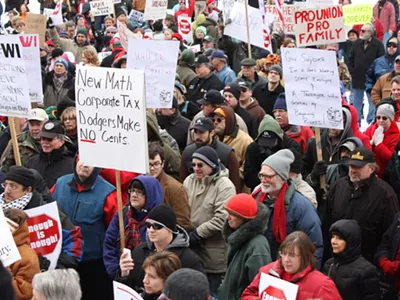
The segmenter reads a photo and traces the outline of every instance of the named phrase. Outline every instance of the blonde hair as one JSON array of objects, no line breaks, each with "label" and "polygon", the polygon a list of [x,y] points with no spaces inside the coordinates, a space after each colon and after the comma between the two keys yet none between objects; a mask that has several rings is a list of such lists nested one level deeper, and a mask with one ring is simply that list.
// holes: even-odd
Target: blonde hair
[{"label": "blonde hair", "polygon": [[144,270],[150,267],[154,268],[156,272],[158,277],[165,281],[168,277],[170,275],[175,271],[181,268],[181,262],[178,256],[171,252],[166,251],[162,252],[156,253],[146,258],[143,264],[143,270]]},{"label": "blonde hair", "polygon": [[68,107],[65,109],[63,111],[60,118],[61,122],[64,123],[66,117],[70,116],[76,118],[76,108],[72,106],[70,107]]},{"label": "blonde hair", "polygon": [[97,54],[96,52],[89,48],[83,51],[83,54],[87,60],[88,61],[87,64],[94,65],[94,66],[98,66],[100,65]]}]

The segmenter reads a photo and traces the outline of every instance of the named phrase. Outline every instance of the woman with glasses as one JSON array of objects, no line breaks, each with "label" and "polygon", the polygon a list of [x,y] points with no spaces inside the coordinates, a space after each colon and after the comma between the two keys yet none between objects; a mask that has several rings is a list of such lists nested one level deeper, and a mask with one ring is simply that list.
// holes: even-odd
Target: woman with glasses
[{"label": "woman with glasses", "polygon": [[[150,176],[143,176],[133,178],[128,191],[129,195],[127,203],[123,210],[125,241],[125,248],[132,250],[141,243],[146,241],[146,222],[149,212],[155,207],[163,203],[164,193],[162,187],[157,179]],[[104,243],[103,259],[107,272],[111,278],[115,277],[119,268],[120,246],[120,238],[118,220],[118,213],[116,213],[106,232]]]},{"label": "woman with glasses", "polygon": [[72,106],[68,107],[64,110],[63,111],[60,118],[63,125],[66,131],[67,136],[68,136],[75,145],[78,146],[77,139],[77,127],[76,112],[76,108]]},{"label": "woman with glasses", "polygon": [[369,138],[372,146],[372,150],[376,157],[376,161],[379,167],[376,173],[381,179],[383,176],[383,174],[387,166],[394,151],[396,144],[400,138],[400,132],[397,123],[394,119],[395,113],[395,109],[393,105],[387,102],[383,102],[378,105],[375,117],[375,122],[368,127],[365,133]]},{"label": "woman with glasses", "polygon": [[292,283],[298,285],[296,300],[322,299],[325,300],[338,300],[342,299],[334,283],[331,279],[324,275],[316,269],[316,260],[314,255],[316,248],[306,234],[300,231],[295,231],[287,236],[279,248],[279,259],[261,268],[250,285],[244,290],[241,300],[262,299],[269,299],[267,291],[262,291],[259,296],[259,289],[261,274],[263,273]]}]

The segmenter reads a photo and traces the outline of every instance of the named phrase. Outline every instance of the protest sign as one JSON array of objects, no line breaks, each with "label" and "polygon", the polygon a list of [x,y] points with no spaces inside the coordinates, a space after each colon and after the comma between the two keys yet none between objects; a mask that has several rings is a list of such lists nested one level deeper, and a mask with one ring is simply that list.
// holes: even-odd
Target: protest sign
[{"label": "protest sign", "polygon": [[143,298],[135,291],[129,287],[121,283],[114,281],[113,282],[114,296],[114,300],[143,300]]},{"label": "protest sign", "polygon": [[[302,8],[298,5],[283,5],[281,6],[281,10],[283,14],[284,20],[284,24],[282,24],[282,22],[280,18],[278,9],[276,5],[265,5],[266,15],[266,19],[269,23],[273,23],[273,30],[276,31],[282,31],[287,34],[291,34],[294,33],[294,12],[299,9]],[[271,13],[274,17],[272,20],[267,18],[271,18],[267,15]]]},{"label": "protest sign", "polygon": [[298,289],[298,285],[289,282],[272,276],[262,272],[259,287],[259,299],[295,300],[297,295]]},{"label": "protest sign", "polygon": [[298,46],[303,46],[318,45],[341,42],[346,40],[346,33],[344,29],[344,23],[342,7],[340,6],[335,6],[331,7],[320,8],[299,10],[294,13],[296,40]]},{"label": "protest sign", "polygon": [[40,41],[39,48],[44,46],[45,40],[45,36],[47,23],[47,19],[45,15],[31,13],[27,13],[26,16],[26,28],[24,33],[27,34],[39,34]]},{"label": "protest sign", "polygon": [[[231,12],[236,2],[237,3],[244,4],[244,0],[221,0],[221,1],[223,4],[223,11],[222,9],[224,16],[224,21],[226,25],[226,21],[230,18]],[[219,0],[218,2],[220,2]]]},{"label": "protest sign", "polygon": [[316,7],[331,6],[340,4],[338,2],[338,0],[307,0],[306,3],[307,6],[311,8]]},{"label": "protest sign", "polygon": [[103,59],[108,56],[111,55],[112,51],[107,51],[103,52],[99,52],[98,54],[98,58],[101,63]]},{"label": "protest sign", "polygon": [[144,15],[143,13],[136,10],[132,9],[128,17],[129,20],[135,23],[142,24],[144,21]]},{"label": "protest sign", "polygon": [[264,47],[266,49],[272,53],[272,47],[271,40],[272,40],[270,32],[270,27],[268,23],[266,22],[264,25],[263,31],[263,35]]},{"label": "protest sign", "polygon": [[347,5],[343,6],[344,24],[345,26],[349,26],[357,24],[361,24],[370,23],[373,15],[373,5],[371,4],[361,4],[357,5]]},{"label": "protest sign", "polygon": [[29,94],[28,78],[23,56],[23,48],[17,35],[0,35],[0,115],[18,117],[29,117],[31,106]]},{"label": "protest sign", "polygon": [[186,42],[190,44],[193,42],[193,38],[191,17],[181,15],[179,16],[178,17],[178,31],[179,33]]},{"label": "protest sign", "polygon": [[91,10],[91,14],[94,16],[98,16],[109,15],[113,13],[113,5],[110,0],[101,0],[99,1],[91,1],[90,4]]},{"label": "protest sign", "polygon": [[50,17],[51,17],[52,20],[54,25],[60,25],[64,23],[63,21],[62,12],[62,0],[59,0],[55,8]]},{"label": "protest sign", "polygon": [[9,266],[15,262],[21,259],[21,257],[17,247],[14,241],[10,228],[7,223],[2,209],[0,209],[0,259],[5,267]]},{"label": "protest sign", "polygon": [[50,261],[50,265],[49,269],[55,269],[60,254],[62,249],[62,228],[56,201],[42,206],[31,209],[25,210],[29,217],[27,221],[30,237],[30,246],[38,255],[42,255]]},{"label": "protest sign", "polygon": [[166,17],[168,1],[166,0],[146,0],[146,4],[145,8],[144,17],[145,20],[154,20],[163,19]]},{"label": "protest sign", "polygon": [[118,33],[122,47],[127,51],[128,49],[128,42],[129,38],[135,38],[134,33],[128,29],[126,25],[118,20],[117,23]]},{"label": "protest sign", "polygon": [[184,44],[185,47],[195,53],[196,53],[200,52],[201,48],[199,44],[191,46]]},{"label": "protest sign", "polygon": [[289,123],[295,125],[342,129],[343,125],[340,87],[337,63],[335,52],[323,50],[292,48],[283,48],[281,56],[285,81],[285,88],[287,100]]},{"label": "protest sign", "polygon": [[85,67],[77,65],[75,86],[79,149],[81,161],[90,166],[143,173],[147,173],[148,169],[146,110],[144,88],[144,71],[95,67]]},{"label": "protest sign", "polygon": [[146,92],[146,104],[148,108],[171,108],[173,96],[176,68],[176,64],[178,57],[179,45],[179,41],[163,41],[141,40],[129,39],[129,49],[127,61],[127,68],[132,69],[142,70],[145,72]]}]

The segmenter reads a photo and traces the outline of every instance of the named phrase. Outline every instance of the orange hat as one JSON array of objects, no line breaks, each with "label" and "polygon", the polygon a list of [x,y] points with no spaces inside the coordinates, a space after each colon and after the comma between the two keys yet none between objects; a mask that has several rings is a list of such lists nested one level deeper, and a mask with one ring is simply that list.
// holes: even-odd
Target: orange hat
[{"label": "orange hat", "polygon": [[225,210],[227,210],[229,214],[234,215],[241,218],[249,220],[249,219],[253,219],[256,217],[258,210],[257,203],[255,199],[251,196],[247,194],[242,193],[236,195],[229,200],[224,206]]},{"label": "orange hat", "polygon": [[213,114],[218,114],[223,117],[226,118],[226,114],[224,110],[221,108],[220,107],[216,108],[213,112]]},{"label": "orange hat", "polygon": [[274,65],[280,65],[280,57],[277,55],[272,53],[268,55],[267,55],[265,63],[270,63]]}]

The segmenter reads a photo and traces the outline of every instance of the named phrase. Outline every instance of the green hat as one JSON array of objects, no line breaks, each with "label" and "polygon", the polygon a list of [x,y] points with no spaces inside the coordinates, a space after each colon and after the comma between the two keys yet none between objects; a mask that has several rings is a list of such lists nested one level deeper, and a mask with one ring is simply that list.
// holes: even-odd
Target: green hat
[{"label": "green hat", "polygon": [[197,34],[197,31],[201,30],[204,34],[205,35],[207,35],[207,29],[203,26],[199,26],[198,28],[197,26],[196,32]]},{"label": "green hat", "polygon": [[206,36],[205,36],[203,40],[205,40],[209,42],[214,42],[214,38],[212,36],[208,35]]},{"label": "green hat", "polygon": [[189,64],[193,64],[193,63],[195,59],[195,55],[193,51],[188,49],[186,49],[181,53],[180,60],[181,61],[185,62]]},{"label": "green hat", "polygon": [[87,39],[87,30],[84,28],[79,28],[77,31],[76,36],[79,34],[81,34],[85,36]]}]

